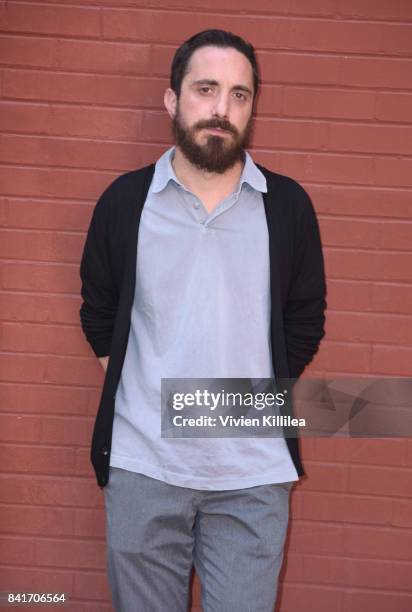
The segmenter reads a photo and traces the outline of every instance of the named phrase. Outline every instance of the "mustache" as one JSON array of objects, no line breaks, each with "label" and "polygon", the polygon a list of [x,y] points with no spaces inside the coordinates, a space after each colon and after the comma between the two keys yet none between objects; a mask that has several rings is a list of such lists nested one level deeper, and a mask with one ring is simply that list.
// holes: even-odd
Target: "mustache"
[{"label": "mustache", "polygon": [[198,122],[193,126],[195,131],[206,128],[219,128],[229,132],[236,136],[238,135],[238,131],[229,121],[225,119],[214,118],[209,120],[202,120]]}]

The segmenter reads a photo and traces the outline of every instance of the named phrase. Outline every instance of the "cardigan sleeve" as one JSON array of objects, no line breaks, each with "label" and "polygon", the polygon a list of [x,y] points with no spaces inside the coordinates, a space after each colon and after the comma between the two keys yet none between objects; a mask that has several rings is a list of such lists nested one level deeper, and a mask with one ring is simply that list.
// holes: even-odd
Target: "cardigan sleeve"
[{"label": "cardigan sleeve", "polygon": [[111,268],[110,261],[108,232],[110,225],[110,204],[113,197],[113,182],[101,196],[95,206],[87,234],[80,265],[81,289],[81,294],[83,301],[79,312],[82,329],[96,356],[100,357],[109,355],[118,303],[118,293]]},{"label": "cardigan sleeve", "polygon": [[297,220],[293,261],[292,279],[284,312],[285,334],[290,378],[299,378],[308,363],[312,360],[318,349],[321,340],[324,335],[324,329],[326,302],[326,287],[322,247],[318,223],[312,203],[307,193],[301,188],[302,201],[303,205]]}]

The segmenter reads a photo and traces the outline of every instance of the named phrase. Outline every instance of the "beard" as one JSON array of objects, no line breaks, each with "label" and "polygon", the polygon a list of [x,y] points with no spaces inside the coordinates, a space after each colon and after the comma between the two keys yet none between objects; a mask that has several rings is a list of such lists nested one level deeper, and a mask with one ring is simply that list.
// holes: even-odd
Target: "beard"
[{"label": "beard", "polygon": [[[219,118],[198,121],[192,127],[186,127],[181,118],[178,106],[177,111],[172,121],[173,134],[177,145],[189,162],[201,170],[221,174],[232,167],[239,161],[244,162],[245,158],[245,148],[249,141],[252,129],[252,115],[242,133],[227,120]],[[220,128],[229,132],[231,136],[209,134],[205,144],[201,145],[196,142],[195,136],[202,128]]]}]

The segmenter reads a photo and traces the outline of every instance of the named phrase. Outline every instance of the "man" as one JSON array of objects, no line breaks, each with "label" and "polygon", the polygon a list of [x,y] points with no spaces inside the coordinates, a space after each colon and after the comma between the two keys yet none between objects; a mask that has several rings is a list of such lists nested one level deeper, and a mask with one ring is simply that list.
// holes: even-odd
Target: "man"
[{"label": "man", "polygon": [[245,150],[250,134],[259,78],[253,46],[236,35],[220,30],[209,30],[193,36],[177,50],[172,65],[170,85],[163,99],[171,119],[176,143],[153,165],[121,175],[106,189],[95,207],[81,262],[83,304],[80,311],[83,330],[96,355],[107,369],[92,441],[92,463],[105,496],[108,576],[117,611],[182,612],[187,609],[189,577],[193,561],[202,586],[203,612],[270,612],[274,606],[288,520],[288,499],[291,486],[303,473],[296,437],[173,438],[161,437],[161,380],[167,378],[298,378],[315,353],[324,332],[325,286],[322,254],[317,221],[308,195],[294,180],[257,166]]}]

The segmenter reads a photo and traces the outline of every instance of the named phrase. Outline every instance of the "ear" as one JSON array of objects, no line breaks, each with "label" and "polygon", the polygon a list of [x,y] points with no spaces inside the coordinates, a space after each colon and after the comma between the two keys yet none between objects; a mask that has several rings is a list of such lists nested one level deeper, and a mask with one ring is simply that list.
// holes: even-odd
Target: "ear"
[{"label": "ear", "polygon": [[177,97],[175,92],[171,88],[167,88],[164,95],[164,104],[167,111],[169,115],[172,119],[174,118],[176,114],[177,104]]}]

